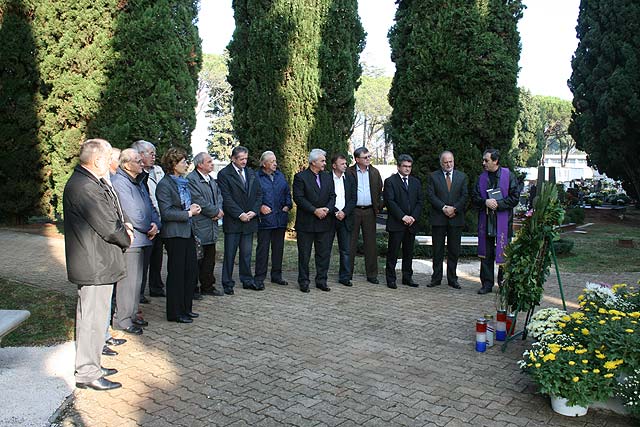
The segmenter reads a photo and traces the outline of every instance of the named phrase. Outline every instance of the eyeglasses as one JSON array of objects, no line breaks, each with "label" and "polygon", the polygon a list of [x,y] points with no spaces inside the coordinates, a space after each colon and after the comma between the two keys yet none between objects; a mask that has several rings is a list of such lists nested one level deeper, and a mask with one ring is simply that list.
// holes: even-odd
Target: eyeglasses
[{"label": "eyeglasses", "polygon": [[365,156],[361,156],[358,158],[363,159],[371,159],[372,156],[371,155],[367,155]]}]

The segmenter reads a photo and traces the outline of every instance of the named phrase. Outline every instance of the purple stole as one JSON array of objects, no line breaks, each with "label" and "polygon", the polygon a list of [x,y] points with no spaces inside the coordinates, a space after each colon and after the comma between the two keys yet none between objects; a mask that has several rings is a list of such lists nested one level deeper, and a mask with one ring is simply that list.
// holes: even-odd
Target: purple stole
[{"label": "purple stole", "polygon": [[[504,251],[508,242],[508,233],[509,213],[507,209],[503,211],[496,211],[497,220],[496,229],[496,252],[495,260],[497,264],[504,264]],[[482,258],[486,257],[487,219],[486,208],[479,211],[478,234],[478,256]],[[501,168],[499,180],[499,185],[503,198],[507,198],[509,191],[510,172],[508,168]],[[479,187],[481,196],[486,197],[489,184],[489,179],[488,172],[484,171],[479,178]]]}]

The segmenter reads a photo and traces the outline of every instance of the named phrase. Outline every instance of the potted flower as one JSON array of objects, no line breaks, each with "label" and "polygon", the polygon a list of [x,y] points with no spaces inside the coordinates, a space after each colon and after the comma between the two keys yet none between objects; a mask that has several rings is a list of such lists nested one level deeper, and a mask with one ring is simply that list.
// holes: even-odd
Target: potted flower
[{"label": "potted flower", "polygon": [[566,311],[553,307],[539,310],[532,317],[526,328],[528,334],[535,339],[539,340],[543,338],[544,335],[551,334],[557,329],[557,325],[567,313]]}]

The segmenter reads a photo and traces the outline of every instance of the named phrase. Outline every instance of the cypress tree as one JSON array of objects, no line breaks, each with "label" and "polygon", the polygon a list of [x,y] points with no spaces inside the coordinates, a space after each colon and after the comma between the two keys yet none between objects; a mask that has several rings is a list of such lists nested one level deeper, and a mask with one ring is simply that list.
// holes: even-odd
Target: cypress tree
[{"label": "cypress tree", "polygon": [[330,3],[325,24],[322,31],[319,55],[319,65],[321,74],[320,85],[321,92],[316,114],[315,126],[308,145],[321,148],[327,151],[329,157],[334,153],[340,153],[347,154],[349,138],[353,130],[354,120],[355,92],[358,87],[362,69],[359,63],[360,54],[364,48],[364,30],[359,19],[357,0],[335,0]]},{"label": "cypress tree", "polygon": [[429,172],[439,167],[438,154],[446,148],[454,152],[457,168],[467,173],[473,181],[481,169],[481,152],[488,147],[500,148],[505,155],[511,145],[518,111],[518,92],[516,84],[520,49],[517,22],[521,16],[523,7],[520,0],[478,0],[471,2],[460,0],[399,0],[395,26],[388,32],[396,71],[389,96],[392,109],[390,134],[393,141],[395,154],[408,153],[415,157],[414,173],[424,181]]},{"label": "cypress tree", "polygon": [[0,149],[3,157],[0,167],[0,192],[2,199],[0,206],[0,222],[21,223],[27,216],[50,212],[41,210],[41,197],[43,190],[41,151],[37,133],[38,124],[37,113],[40,104],[39,87],[40,78],[35,56],[36,48],[34,37],[32,33],[32,22],[36,3],[32,0],[1,0],[0,5]]},{"label": "cypress tree", "polygon": [[87,124],[99,109],[107,77],[105,67],[113,57],[111,38],[115,30],[115,15],[119,0],[38,0],[33,26],[37,49],[37,58],[40,69],[41,83],[40,90],[42,98],[38,114],[40,122],[38,137],[42,144],[42,169],[47,181],[42,201],[43,205],[50,205],[58,214],[62,213],[62,193],[66,182],[71,173],[78,154],[80,145],[87,135]]},{"label": "cypress tree", "polygon": [[169,147],[175,146],[185,148],[190,153],[190,138],[195,125],[196,92],[198,75],[202,60],[200,41],[196,26],[198,0],[134,0],[127,2],[119,2],[113,45],[115,56],[108,68],[108,82],[100,109],[90,127],[91,134],[109,139],[114,146],[127,147],[135,140],[144,139],[154,143],[160,152]]},{"label": "cypress tree", "polygon": [[533,167],[538,165],[544,148],[544,130],[541,116],[540,107],[537,97],[533,96],[529,90],[525,88],[519,88],[519,112],[516,124],[511,153],[511,158],[515,166],[522,167]]},{"label": "cypress tree", "polygon": [[640,36],[640,3],[636,0],[613,0],[607,1],[581,0],[577,34],[580,41],[572,61],[573,72],[568,84],[574,96],[573,105],[575,109],[569,131],[575,140],[578,148],[587,152],[589,163],[612,178],[622,180],[624,186],[636,199],[640,199],[640,170],[637,166],[637,159],[640,155]]}]

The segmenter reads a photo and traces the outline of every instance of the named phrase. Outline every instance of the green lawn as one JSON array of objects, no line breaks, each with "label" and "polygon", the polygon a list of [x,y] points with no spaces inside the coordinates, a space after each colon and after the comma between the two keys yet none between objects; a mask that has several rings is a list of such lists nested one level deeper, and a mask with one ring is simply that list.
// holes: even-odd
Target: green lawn
[{"label": "green lawn", "polygon": [[[640,227],[632,216],[630,221],[610,222],[594,222],[594,225],[584,228],[585,234],[569,232],[562,235],[563,239],[571,240],[575,243],[572,252],[558,257],[560,271],[570,272],[601,273],[622,271],[627,272],[640,272]],[[618,246],[618,239],[634,239],[635,248],[625,248]],[[633,216],[640,216],[639,213]]]},{"label": "green lawn", "polygon": [[0,309],[22,309],[31,311],[29,319],[8,335],[3,338],[2,347],[17,346],[48,346],[68,341],[74,339],[75,298],[49,290],[38,288],[25,284],[0,278]]}]

